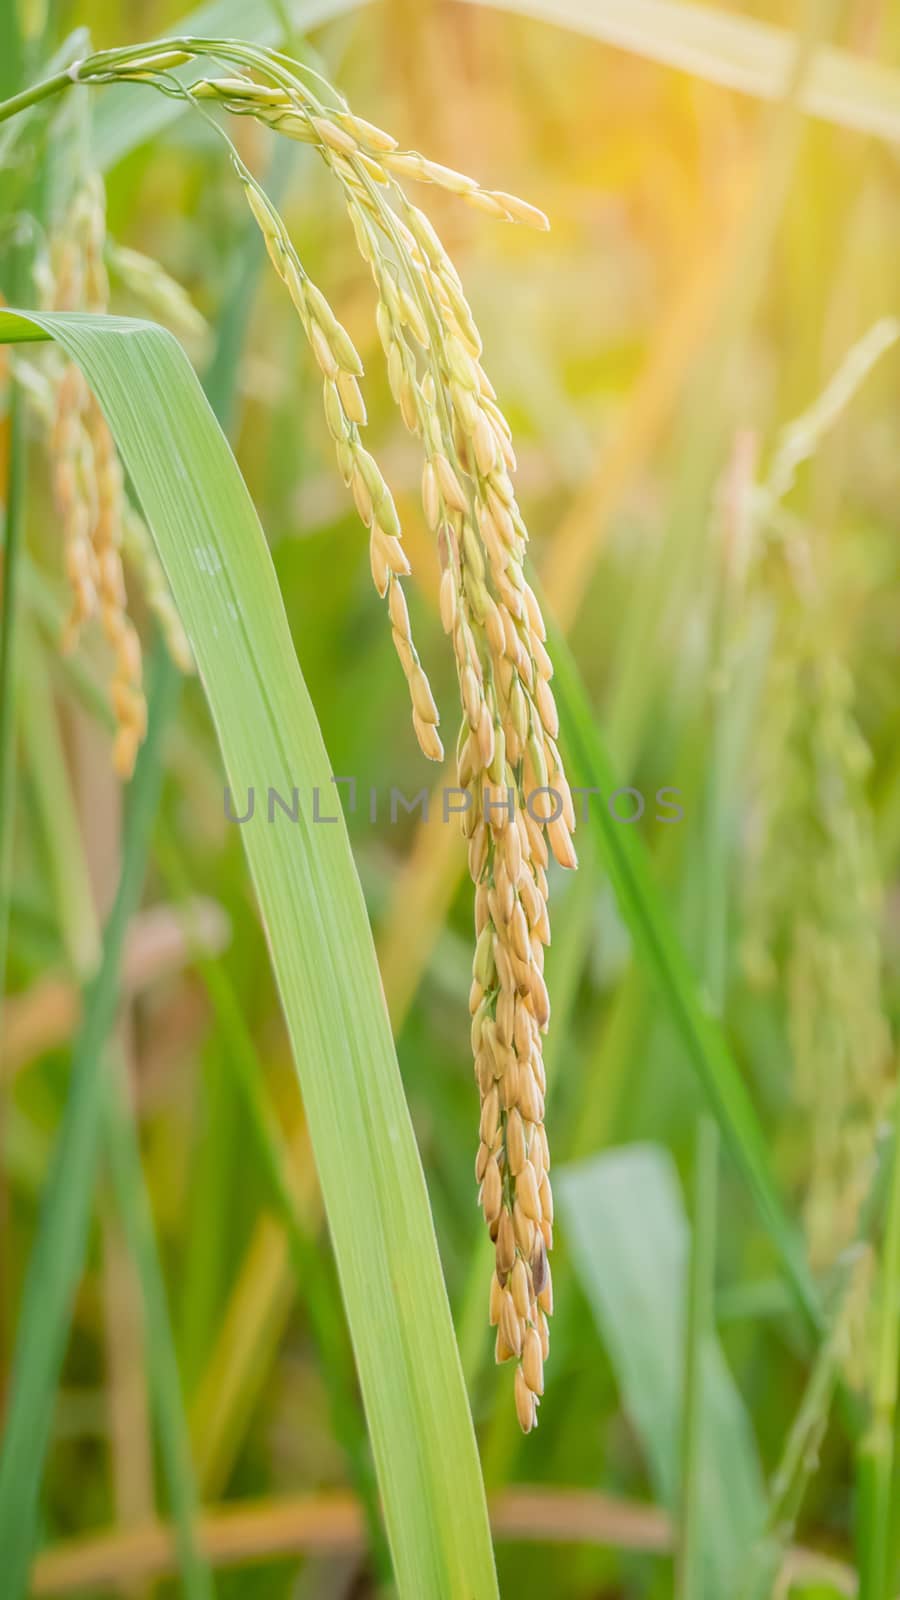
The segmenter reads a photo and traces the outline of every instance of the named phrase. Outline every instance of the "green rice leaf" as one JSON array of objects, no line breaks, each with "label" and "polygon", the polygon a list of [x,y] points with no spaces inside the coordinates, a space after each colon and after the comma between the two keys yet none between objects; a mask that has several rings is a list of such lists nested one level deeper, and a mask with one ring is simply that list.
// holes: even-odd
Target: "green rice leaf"
[{"label": "green rice leaf", "polygon": [[[708,81],[766,100],[779,100],[785,92],[797,46],[796,36],[771,24],[715,6],[689,3],[685,0],[490,0],[491,7],[535,17]],[[900,74],[878,63],[829,46],[816,53],[800,96],[802,110],[838,125],[894,142],[900,139]]]},{"label": "green rice leaf", "polygon": [[[151,530],[197,660],[236,804],[243,811],[251,787],[263,801],[241,831],[265,926],[300,1081],[345,1300],[400,1592],[417,1600],[493,1596],[497,1592],[482,1481],[424,1180],[402,1087],[364,903],[318,725],[295,655],[275,574],[258,518],[236,463],[177,341],[161,329],[125,318],[0,312],[0,337],[8,341],[55,338],[78,364],[99,398]],[[298,824],[266,822],[264,797],[270,784],[283,795],[298,787],[301,801]],[[321,816],[338,818],[328,825],[313,824],[312,795],[319,789]]]}]

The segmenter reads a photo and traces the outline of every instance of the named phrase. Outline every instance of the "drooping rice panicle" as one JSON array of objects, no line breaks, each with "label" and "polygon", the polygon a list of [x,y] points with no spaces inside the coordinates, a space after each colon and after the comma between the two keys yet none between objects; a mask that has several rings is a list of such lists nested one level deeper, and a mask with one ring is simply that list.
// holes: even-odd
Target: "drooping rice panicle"
[{"label": "drooping rice panicle", "polygon": [[191,88],[195,97],[215,100],[235,115],[248,114],[302,143],[318,144],[336,155],[355,160],[376,182],[385,183],[387,173],[394,177],[435,185],[465,200],[469,205],[497,219],[520,223],[545,231],[550,227],[546,214],[512,194],[484,188],[470,176],[430,160],[415,150],[399,150],[397,141],[388,133],[345,110],[335,110],[321,105],[297,77],[288,85],[262,85],[246,77],[203,79]]},{"label": "drooping rice panicle", "polygon": [[183,286],[154,259],[138,251],[108,241],[106,248],[106,260],[116,278],[156,318],[186,342],[202,340],[208,332],[208,324]]},{"label": "drooping rice panicle", "polygon": [[413,643],[407,607],[398,580],[411,570],[401,542],[402,532],[393,496],[375,460],[362,444],[360,429],[366,423],[366,409],[358,381],[363,374],[362,362],[350,338],[323,295],[306,274],[279,215],[237,155],[232,158],[275,269],[286,286],[323,378],[323,398],[326,423],[335,445],[339,469],[369,535],[370,566],[375,587],[382,599],[387,598],[395,645],[409,687],[415,733],[425,756],[440,761],[444,752],[437,730],[439,716],[430,686]]},{"label": "drooping rice panicle", "polygon": [[[359,245],[379,290],[378,324],[394,394],[406,422],[424,443],[423,500],[427,521],[438,539],[442,567],[441,610],[445,628],[452,637],[465,716],[458,749],[459,779],[471,801],[464,820],[476,897],[476,954],[472,993],[472,1041],[482,1105],[476,1177],[497,1257],[489,1313],[497,1326],[496,1359],[518,1361],[515,1392],[518,1419],[526,1432],[534,1425],[549,1342],[547,1315],[553,1305],[549,1266],[553,1211],[542,1103],[546,1086],[540,1038],[549,1021],[549,1001],[543,978],[543,949],[548,937],[546,834],[560,864],[574,866],[572,803],[555,742],[558,727],[540,609],[521,571],[527,535],[517,508],[508,469],[515,464],[507,426],[480,363],[481,342],[459,280],[429,222],[390,186],[410,224],[379,204],[370,166],[349,172],[333,140],[322,139],[323,152],[343,185]],[[394,246],[409,287],[401,284],[375,232]],[[428,371],[420,382],[415,344],[428,356]]]},{"label": "drooping rice panicle", "polygon": [[[462,820],[475,892],[476,948],[471,996],[472,1044],[482,1109],[475,1179],[496,1255],[489,1301],[498,1361],[516,1361],[515,1410],[525,1432],[535,1424],[549,1342],[553,1208],[544,1117],[545,1076],[541,1045],[551,1010],[542,965],[549,936],[547,868],[551,852],[563,867],[575,866],[573,805],[557,745],[558,723],[540,606],[523,573],[527,534],[510,477],[515,465],[510,430],[480,361],[482,342],[455,269],[429,220],[406,198],[401,179],[436,184],[495,217],[544,228],[547,220],[537,209],[397,146],[392,137],[340,106],[326,106],[284,57],[258,47],[179,40],[186,56],[212,55],[238,69],[238,76],[203,79],[188,88],[167,78],[153,51],[93,58],[79,67],[79,79],[150,78],[163,90],[254,119],[280,133],[318,148],[342,188],[360,253],[370,268],[378,292],[377,324],[393,393],[406,426],[421,439],[424,455],[422,497],[426,520],[437,541],[441,565],[440,617],[453,645],[463,716],[457,747],[458,777],[466,802]],[[411,640],[407,606],[398,580],[408,572],[394,502],[379,469],[360,441],[365,411],[358,383],[363,368],[349,337],[306,274],[277,212],[232,147],[232,159],[276,270],[286,285],[323,376],[325,412],[341,471],[370,534],[370,557],[376,589],[388,599],[394,641],[410,686],[415,730],[425,754],[440,759],[436,706]]]},{"label": "drooping rice panicle", "polygon": [[[420,430],[427,450],[422,487],[426,518],[438,538],[442,564],[441,615],[454,648],[465,716],[458,746],[459,780],[473,801],[463,820],[476,896],[476,953],[472,992],[473,1042],[482,1109],[476,1176],[497,1256],[490,1303],[498,1360],[518,1359],[515,1405],[525,1431],[534,1424],[548,1342],[546,1315],[553,1305],[546,1251],[552,1241],[552,1200],[543,1112],[544,1078],[540,1036],[550,1017],[543,977],[543,945],[548,938],[545,829],[562,865],[576,864],[570,837],[575,818],[553,737],[557,730],[539,607],[521,572],[526,536],[516,505],[507,468],[513,464],[509,433],[478,360],[481,343],[454,271],[425,218],[408,208],[424,250],[401,221],[395,225],[413,270],[411,288],[426,289],[426,312],[438,333],[429,343],[432,369],[421,383]],[[390,359],[400,349],[407,389],[411,381],[403,330],[415,318],[398,314],[389,294],[384,297],[383,339]],[[434,426],[439,392],[446,399],[444,428]]]}]

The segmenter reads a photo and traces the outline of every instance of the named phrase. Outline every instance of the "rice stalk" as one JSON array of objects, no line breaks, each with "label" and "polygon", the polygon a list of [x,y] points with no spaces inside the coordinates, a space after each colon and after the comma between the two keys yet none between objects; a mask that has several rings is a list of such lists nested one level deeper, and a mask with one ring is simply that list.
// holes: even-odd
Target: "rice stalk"
[{"label": "rice stalk", "polygon": [[0,1021],[3,1017],[6,984],[14,847],[15,790],[14,776],[15,728],[18,695],[17,604],[20,589],[23,548],[25,489],[25,455],[24,396],[18,381],[11,384],[9,407],[9,453],[4,490],[3,533],[3,582],[0,597]]},{"label": "rice stalk", "polygon": [[[575,867],[573,804],[556,741],[559,729],[540,605],[523,572],[527,535],[510,476],[516,466],[510,431],[480,360],[483,345],[460,281],[432,225],[401,188],[401,179],[436,184],[496,218],[546,229],[548,220],[537,208],[409,151],[400,151],[393,137],[339,105],[324,102],[305,79],[324,80],[275,52],[230,41],[185,39],[89,56],[26,97],[30,104],[68,83],[144,82],[202,108],[209,103],[316,147],[341,187],[360,253],[370,267],[378,293],[377,323],[392,390],[405,423],[423,445],[422,500],[441,560],[441,618],[453,645],[463,716],[456,752],[462,819],[475,891],[476,948],[470,999],[472,1044],[481,1105],[476,1173],[481,1206],[497,1253],[489,1303],[498,1361],[516,1360],[516,1411],[525,1432],[534,1426],[549,1346],[553,1206],[543,1114],[546,1079],[541,1050],[551,1011],[542,966],[549,937],[547,866],[551,852],[562,867]],[[409,572],[393,498],[377,464],[360,441],[367,414],[359,385],[363,366],[348,334],[304,269],[279,214],[229,142],[231,158],[276,270],[285,284],[323,377],[325,413],[341,472],[369,533],[373,581],[388,603],[393,639],[410,690],[415,734],[426,757],[442,759],[438,711],[415,647],[400,578]],[[83,509],[69,539],[70,566],[77,576],[75,625],[97,604]],[[116,684],[122,769],[135,742],[136,697],[128,682]],[[169,70],[208,55],[237,68],[240,76],[181,83]],[[118,546],[109,535],[113,484],[105,479],[103,558]],[[100,593],[101,612],[111,615],[121,594],[112,586]],[[67,505],[72,522],[78,499],[73,492]]]},{"label": "rice stalk", "polygon": [[[481,1104],[476,1172],[480,1201],[496,1252],[489,1307],[498,1361],[516,1360],[515,1409],[525,1432],[535,1424],[549,1342],[553,1206],[544,1115],[545,1074],[541,1043],[551,1015],[542,962],[549,937],[547,866],[550,852],[564,867],[574,867],[574,811],[557,744],[558,723],[540,606],[523,573],[527,534],[510,477],[516,465],[510,431],[481,363],[482,342],[459,278],[433,227],[402,189],[400,179],[436,184],[496,218],[546,228],[546,217],[533,206],[398,147],[392,137],[339,105],[325,104],[281,55],[231,42],[182,40],[166,48],[107,53],[80,63],[71,74],[80,82],[135,79],[238,116],[244,115],[318,150],[340,185],[360,252],[370,268],[378,295],[377,322],[392,391],[405,424],[423,443],[423,509],[441,555],[441,619],[453,646],[464,719],[456,746],[462,822],[476,895],[476,947],[471,995],[472,1044]],[[347,333],[305,270],[277,211],[231,145],[231,158],[275,268],[287,289],[323,378],[324,411],[341,472],[369,534],[370,565],[376,589],[388,603],[393,639],[410,692],[414,730],[426,757],[442,759],[438,710],[416,648],[400,579],[410,572],[393,498],[377,464],[361,442],[367,412],[359,385],[363,365]],[[243,69],[240,76],[202,79],[188,89],[167,76],[168,69],[207,53]]]},{"label": "rice stalk", "polygon": [[785,1561],[785,1553],[794,1534],[803,1499],[820,1458],[834,1398],[842,1372],[847,1372],[858,1333],[859,1305],[869,1298],[873,1262],[871,1248],[860,1239],[846,1254],[839,1267],[840,1284],[826,1335],[818,1350],[795,1415],[784,1440],[782,1451],[769,1485],[769,1501],[764,1526],[748,1555],[737,1600],[768,1600]]}]

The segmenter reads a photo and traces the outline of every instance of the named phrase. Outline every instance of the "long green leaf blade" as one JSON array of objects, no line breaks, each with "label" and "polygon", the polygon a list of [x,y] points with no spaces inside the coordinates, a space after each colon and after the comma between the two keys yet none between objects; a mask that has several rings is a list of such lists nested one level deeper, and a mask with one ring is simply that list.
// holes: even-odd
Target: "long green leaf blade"
[{"label": "long green leaf blade", "polygon": [[400,1590],[409,1597],[490,1596],[497,1594],[483,1486],[423,1176],[400,1078],[362,894],[342,818],[323,826],[313,823],[313,793],[319,790],[322,816],[330,816],[331,768],[294,651],[272,563],[250,496],[192,370],[174,338],[152,325],[121,318],[2,312],[0,334],[6,341],[53,337],[79,365],[99,398],[154,536],[207,693],[229,783],[236,796],[301,790],[299,823],[267,824],[264,809],[242,829],[299,1075],[351,1329]]},{"label": "long green leaf blade", "polygon": [[[773,25],[714,6],[690,3],[685,0],[488,0],[493,8],[532,16],[701,78],[767,100],[778,100],[783,95],[796,49],[796,36]],[[878,63],[829,46],[817,52],[800,98],[803,111],[831,122],[893,142],[900,140],[900,74]]]}]

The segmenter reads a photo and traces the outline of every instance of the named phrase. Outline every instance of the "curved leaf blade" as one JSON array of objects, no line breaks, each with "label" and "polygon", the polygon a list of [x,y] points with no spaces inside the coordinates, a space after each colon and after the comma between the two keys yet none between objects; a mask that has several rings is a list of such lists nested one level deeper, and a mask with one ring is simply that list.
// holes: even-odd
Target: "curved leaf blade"
[{"label": "curved leaf blade", "polygon": [[[268,824],[263,810],[243,827],[244,842],[265,925],[304,1100],[347,1309],[400,1592],[418,1600],[458,1595],[482,1600],[497,1594],[484,1491],[422,1170],[402,1087],[362,893],[339,805],[331,806],[331,768],[294,650],[269,550],[247,488],[178,341],[162,329],[131,319],[2,311],[0,340],[55,339],[81,368],[100,401],[156,542],[204,684],[228,779],[236,796],[301,790],[298,824]],[[322,815],[336,818],[328,825],[314,825],[311,796],[320,790]]]},{"label": "curved leaf blade", "polygon": [[[780,100],[790,75],[797,46],[796,35],[766,22],[688,0],[466,0],[470,4],[489,4],[492,8],[527,15],[595,39],[704,80],[766,100]],[[802,111],[827,121],[892,142],[900,141],[900,74],[879,62],[829,46],[816,52],[800,97]]]}]

